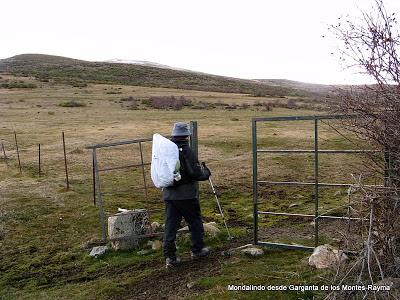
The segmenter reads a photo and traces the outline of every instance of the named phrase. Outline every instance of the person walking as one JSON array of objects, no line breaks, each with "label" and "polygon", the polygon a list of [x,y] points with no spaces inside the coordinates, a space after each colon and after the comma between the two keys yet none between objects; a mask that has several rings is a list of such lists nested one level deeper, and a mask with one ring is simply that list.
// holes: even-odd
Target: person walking
[{"label": "person walking", "polygon": [[180,171],[181,179],[178,181],[174,181],[174,185],[163,188],[163,198],[165,205],[165,226],[163,250],[166,262],[166,268],[172,268],[181,262],[180,258],[176,256],[176,235],[183,217],[188,224],[189,230],[191,234],[191,258],[195,259],[208,256],[210,252],[209,248],[204,247],[204,230],[201,215],[200,203],[198,198],[197,181],[201,181],[208,180],[211,174],[205,163],[200,164],[197,157],[189,146],[189,138],[191,134],[188,123],[179,122],[174,124],[172,131],[171,140],[177,145],[179,150]]}]

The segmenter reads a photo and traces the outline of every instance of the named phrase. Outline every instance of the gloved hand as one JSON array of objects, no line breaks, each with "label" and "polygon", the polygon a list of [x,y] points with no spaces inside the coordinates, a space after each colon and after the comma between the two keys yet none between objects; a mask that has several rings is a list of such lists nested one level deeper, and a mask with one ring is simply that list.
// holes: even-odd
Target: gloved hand
[{"label": "gloved hand", "polygon": [[203,162],[201,163],[203,168],[206,173],[207,171],[209,175],[207,176],[211,176],[211,172],[209,168],[206,166],[205,162]]}]

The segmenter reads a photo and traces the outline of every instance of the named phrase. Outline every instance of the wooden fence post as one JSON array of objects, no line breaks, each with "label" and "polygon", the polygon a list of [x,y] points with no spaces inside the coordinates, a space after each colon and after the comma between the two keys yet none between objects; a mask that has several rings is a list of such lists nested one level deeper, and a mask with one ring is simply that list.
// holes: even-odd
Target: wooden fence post
[{"label": "wooden fence post", "polygon": [[41,146],[39,142],[38,147],[38,174],[40,178],[41,175]]},{"label": "wooden fence post", "polygon": [[64,158],[65,170],[66,176],[66,180],[67,190],[69,190],[69,182],[68,171],[67,160],[66,153],[65,140],[65,136],[63,131],[62,134],[63,148]]},{"label": "wooden fence post", "polygon": [[19,169],[20,173],[22,173],[22,168],[20,159],[19,150],[17,138],[16,132],[14,130],[14,135],[16,148],[18,161]]}]

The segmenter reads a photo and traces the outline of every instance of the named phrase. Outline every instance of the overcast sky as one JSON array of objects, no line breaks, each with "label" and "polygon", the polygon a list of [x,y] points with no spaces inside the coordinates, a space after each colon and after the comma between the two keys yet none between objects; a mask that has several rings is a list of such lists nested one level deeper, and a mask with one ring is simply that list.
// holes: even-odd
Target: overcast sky
[{"label": "overcast sky", "polygon": [[[370,7],[373,0],[253,0],[141,0],[116,0],[112,1],[94,0],[10,0],[1,2],[0,26],[1,30],[0,59],[24,53],[37,53],[57,55],[87,60],[103,60],[114,59],[145,60],[192,70],[221,75],[244,78],[282,78],[317,83],[359,83],[366,80],[352,71],[344,71],[336,58],[329,53],[336,51],[337,42],[330,38],[327,29],[328,25],[336,23],[337,18],[348,13],[357,15],[358,8]],[[400,14],[400,0],[385,0],[388,10]],[[325,34],[329,38],[321,38]]]}]

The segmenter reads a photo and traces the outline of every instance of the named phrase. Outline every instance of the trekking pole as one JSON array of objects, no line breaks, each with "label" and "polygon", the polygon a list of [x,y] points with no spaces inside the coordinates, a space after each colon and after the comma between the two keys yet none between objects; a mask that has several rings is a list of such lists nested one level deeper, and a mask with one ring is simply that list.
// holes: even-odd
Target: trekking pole
[{"label": "trekking pole", "polygon": [[228,238],[230,241],[232,238],[232,237],[229,231],[224,215],[223,211],[221,206],[216,192],[214,186],[212,182],[211,177],[208,178],[210,179],[208,179],[217,203],[218,207],[224,223],[226,229],[229,237]]}]

